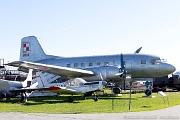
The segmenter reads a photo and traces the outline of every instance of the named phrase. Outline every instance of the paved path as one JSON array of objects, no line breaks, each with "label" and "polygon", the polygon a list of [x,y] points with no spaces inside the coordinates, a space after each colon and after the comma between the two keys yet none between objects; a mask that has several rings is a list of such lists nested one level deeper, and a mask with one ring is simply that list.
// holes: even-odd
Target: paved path
[{"label": "paved path", "polygon": [[135,112],[117,113],[111,113],[93,114],[52,114],[34,113],[0,113],[0,120],[58,120],[56,119],[61,120],[180,120],[180,105],[178,105],[176,106],[160,110],[151,111],[139,112]]}]

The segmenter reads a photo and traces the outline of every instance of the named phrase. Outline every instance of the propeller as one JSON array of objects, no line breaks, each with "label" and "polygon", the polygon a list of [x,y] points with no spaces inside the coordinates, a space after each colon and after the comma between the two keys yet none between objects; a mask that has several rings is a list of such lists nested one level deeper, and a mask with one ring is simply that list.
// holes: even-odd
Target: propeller
[{"label": "propeller", "polygon": [[119,72],[120,77],[124,77],[125,76],[127,72],[125,68],[123,57],[123,55],[121,53],[120,59],[121,63],[121,67],[118,69],[120,69],[119,71],[120,73]]},{"label": "propeller", "polygon": [[126,77],[125,79],[126,75],[127,71],[126,71],[123,58],[123,54],[121,53],[120,59],[121,63],[120,73],[121,72],[120,78],[121,76],[124,80],[124,91],[126,88]]},{"label": "propeller", "polygon": [[119,71],[120,72],[115,74],[121,77],[121,78],[125,76],[127,72],[125,68],[123,57],[122,53],[120,57],[121,66],[118,66],[119,70]]}]

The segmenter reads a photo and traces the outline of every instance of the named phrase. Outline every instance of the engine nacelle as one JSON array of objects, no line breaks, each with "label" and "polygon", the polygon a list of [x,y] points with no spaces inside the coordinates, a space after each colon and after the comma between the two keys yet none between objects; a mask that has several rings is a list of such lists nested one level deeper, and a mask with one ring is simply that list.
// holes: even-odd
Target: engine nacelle
[{"label": "engine nacelle", "polygon": [[107,79],[111,79],[115,80],[116,79],[120,79],[120,77],[121,76],[117,75],[120,71],[120,68],[119,67],[109,66],[108,67],[106,71],[106,77]]}]

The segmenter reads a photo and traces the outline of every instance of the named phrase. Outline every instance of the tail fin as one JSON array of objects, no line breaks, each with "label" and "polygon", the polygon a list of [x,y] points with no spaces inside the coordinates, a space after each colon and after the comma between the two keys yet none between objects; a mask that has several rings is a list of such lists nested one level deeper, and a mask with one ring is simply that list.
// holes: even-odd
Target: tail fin
[{"label": "tail fin", "polygon": [[36,72],[36,81],[38,82],[38,86],[39,88],[48,87],[49,85],[49,84],[46,79],[43,75],[42,72]]},{"label": "tail fin", "polygon": [[45,54],[43,50],[36,37],[34,36],[28,36],[30,37],[25,37],[21,39],[21,43],[20,56],[20,61],[29,61],[33,62],[31,61],[36,61],[46,58],[47,55]]},{"label": "tail fin", "polygon": [[29,72],[27,77],[25,81],[22,83],[23,87],[29,87],[31,85],[32,79],[32,71],[34,70],[30,69],[29,68]]}]

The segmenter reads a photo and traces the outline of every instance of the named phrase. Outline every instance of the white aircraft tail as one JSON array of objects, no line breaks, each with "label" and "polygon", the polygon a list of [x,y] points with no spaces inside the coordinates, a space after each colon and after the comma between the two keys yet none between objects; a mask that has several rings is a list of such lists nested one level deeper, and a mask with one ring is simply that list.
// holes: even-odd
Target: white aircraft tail
[{"label": "white aircraft tail", "polygon": [[30,69],[29,68],[29,72],[28,75],[26,79],[22,84],[23,87],[29,87],[31,85],[32,79],[32,71],[34,70]]},{"label": "white aircraft tail", "polygon": [[39,42],[35,36],[27,36],[29,37],[25,37],[21,39],[21,43],[20,56],[20,61],[29,61],[31,62],[40,60],[49,58],[56,57],[54,56],[46,55],[41,46]]}]

